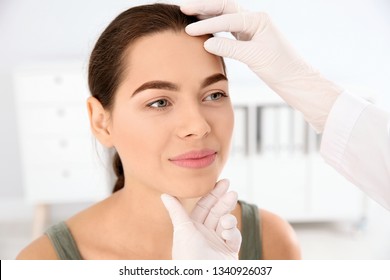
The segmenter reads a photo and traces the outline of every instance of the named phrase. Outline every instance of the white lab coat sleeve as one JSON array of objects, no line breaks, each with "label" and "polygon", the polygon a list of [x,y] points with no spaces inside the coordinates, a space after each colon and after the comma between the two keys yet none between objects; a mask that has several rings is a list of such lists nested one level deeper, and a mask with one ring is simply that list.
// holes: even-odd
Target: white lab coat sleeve
[{"label": "white lab coat sleeve", "polygon": [[381,205],[390,210],[390,113],[384,111],[370,103],[364,100],[346,93],[342,93],[338,98],[332,108],[326,123],[322,138],[320,152],[327,163],[334,167],[337,171],[362,190]]}]

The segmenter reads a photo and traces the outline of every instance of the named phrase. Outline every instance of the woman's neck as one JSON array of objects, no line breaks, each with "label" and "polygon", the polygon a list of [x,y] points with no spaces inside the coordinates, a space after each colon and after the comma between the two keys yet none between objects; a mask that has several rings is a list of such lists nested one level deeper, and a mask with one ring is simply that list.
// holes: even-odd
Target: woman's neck
[{"label": "woman's neck", "polygon": [[[160,198],[162,194],[152,189],[133,185],[127,186],[113,195],[111,202],[111,215],[114,219],[110,222],[120,235],[118,238],[127,240],[128,247],[140,251],[146,255],[150,254],[157,258],[154,254],[159,254],[163,255],[169,249],[170,254],[172,246],[173,228],[172,223],[168,213]],[[190,214],[198,199],[180,199],[183,206]]]},{"label": "woman's neck", "polygon": [[[154,223],[157,227],[171,227],[172,224],[167,211],[161,200],[161,192],[145,187],[125,186],[118,194],[118,198],[116,200],[119,209],[126,209],[130,216],[138,220]],[[192,198],[188,199],[179,199],[184,209],[186,209],[187,213],[191,213],[191,212],[199,198]]]}]

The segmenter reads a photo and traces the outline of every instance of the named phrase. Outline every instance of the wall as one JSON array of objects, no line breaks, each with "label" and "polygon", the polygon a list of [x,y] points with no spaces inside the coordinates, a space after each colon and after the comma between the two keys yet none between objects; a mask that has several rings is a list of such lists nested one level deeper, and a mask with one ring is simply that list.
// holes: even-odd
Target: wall
[{"label": "wall", "polygon": [[[317,0],[319,1],[301,0],[292,1],[272,0],[255,1],[239,1],[249,9],[267,11],[292,43],[305,58],[322,71],[324,75],[349,89],[374,94],[379,105],[390,109],[390,83],[388,78],[390,73],[390,5],[386,0],[335,1]],[[16,125],[15,109],[11,76],[13,69],[19,65],[43,61],[51,61],[69,59],[78,59],[86,62],[90,51],[98,35],[113,17],[130,5],[145,2],[121,0],[117,1],[91,0],[79,1],[75,0],[59,1],[41,0],[37,1],[21,0],[1,0],[0,6],[0,92],[2,99],[0,103],[0,117],[2,128],[0,140],[0,200],[18,199],[22,197],[21,179],[19,173],[20,167]],[[229,71],[231,79],[237,83],[245,82],[258,83],[256,77],[243,65],[229,61]]]}]

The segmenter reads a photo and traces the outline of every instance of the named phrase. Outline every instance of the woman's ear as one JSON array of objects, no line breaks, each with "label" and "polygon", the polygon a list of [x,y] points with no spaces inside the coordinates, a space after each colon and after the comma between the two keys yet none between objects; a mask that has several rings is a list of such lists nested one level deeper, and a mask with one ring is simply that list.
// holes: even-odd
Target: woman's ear
[{"label": "woman's ear", "polygon": [[87,105],[90,123],[91,131],[101,144],[108,148],[113,147],[112,136],[110,132],[110,114],[106,111],[98,100],[94,97],[89,97],[87,100]]}]

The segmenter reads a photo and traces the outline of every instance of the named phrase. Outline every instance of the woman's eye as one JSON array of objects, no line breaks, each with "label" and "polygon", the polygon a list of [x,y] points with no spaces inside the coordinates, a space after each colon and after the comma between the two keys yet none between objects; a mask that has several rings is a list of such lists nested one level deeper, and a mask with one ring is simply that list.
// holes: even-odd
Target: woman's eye
[{"label": "woman's eye", "polygon": [[160,99],[158,100],[157,100],[153,102],[148,104],[148,107],[157,108],[163,108],[168,106],[169,104],[168,100],[164,99]]},{"label": "woman's eye", "polygon": [[209,101],[213,101],[221,99],[222,97],[226,97],[226,94],[225,94],[221,92],[215,92],[207,96],[204,100]]}]

